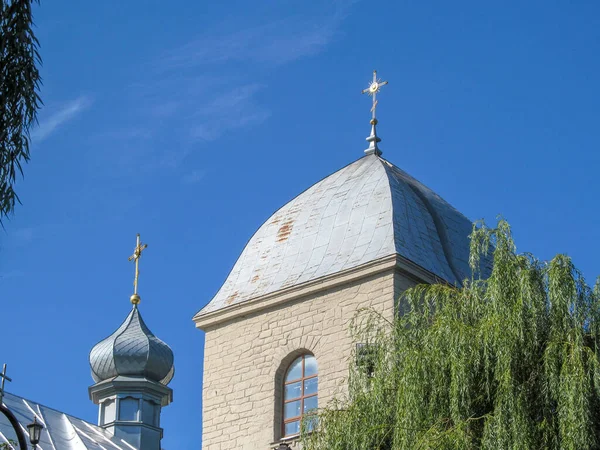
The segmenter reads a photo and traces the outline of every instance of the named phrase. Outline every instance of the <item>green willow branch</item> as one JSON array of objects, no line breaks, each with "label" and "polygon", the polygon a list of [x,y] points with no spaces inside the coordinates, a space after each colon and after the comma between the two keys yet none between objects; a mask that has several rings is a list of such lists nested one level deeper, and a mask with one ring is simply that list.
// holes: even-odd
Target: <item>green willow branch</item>
[{"label": "green willow branch", "polygon": [[32,6],[33,0],[0,0],[0,222],[12,212],[19,198],[14,189],[17,174],[23,175],[23,164],[30,160],[30,128],[36,121],[38,109],[42,103],[38,92],[41,84],[41,79],[38,68],[41,63],[39,51],[39,42],[33,33]]},{"label": "green willow branch", "polygon": [[304,450],[372,450],[436,449],[445,450],[492,449],[592,449],[600,447],[600,366],[597,350],[600,338],[600,280],[592,290],[567,256],[559,255],[545,264],[529,254],[517,254],[509,225],[502,218],[493,230],[480,223],[473,229],[470,261],[474,275],[459,288],[443,285],[420,285],[406,291],[398,301],[398,316],[392,324],[375,311],[361,309],[351,323],[353,339],[370,345],[368,370],[354,363],[350,365],[347,392],[318,413],[318,426],[313,433],[302,435]]}]

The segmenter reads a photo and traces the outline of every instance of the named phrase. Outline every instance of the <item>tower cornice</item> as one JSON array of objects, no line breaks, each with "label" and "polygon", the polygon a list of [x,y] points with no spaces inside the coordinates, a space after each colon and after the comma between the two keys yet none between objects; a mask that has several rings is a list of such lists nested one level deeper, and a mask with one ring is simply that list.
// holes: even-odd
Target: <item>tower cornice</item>
[{"label": "tower cornice", "polygon": [[371,276],[385,272],[400,271],[418,283],[425,283],[444,282],[440,278],[416,264],[398,254],[393,254],[347,270],[306,282],[302,284],[286,288],[217,310],[202,314],[197,314],[193,317],[196,327],[206,331],[208,328],[269,308],[282,305],[309,296],[313,296],[319,292],[338,288]]}]

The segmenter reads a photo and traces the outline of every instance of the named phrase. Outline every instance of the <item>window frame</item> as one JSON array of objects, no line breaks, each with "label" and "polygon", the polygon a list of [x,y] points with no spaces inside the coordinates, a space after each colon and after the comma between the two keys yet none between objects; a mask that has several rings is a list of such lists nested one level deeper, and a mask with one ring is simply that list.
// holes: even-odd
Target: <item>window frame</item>
[{"label": "window frame", "polygon": [[[282,419],[281,434],[282,438],[288,438],[297,436],[301,433],[297,433],[286,435],[285,428],[288,423],[297,421],[301,422],[304,415],[304,403],[305,399],[316,397],[318,403],[318,385],[315,394],[304,395],[305,383],[308,380],[317,379],[317,384],[319,373],[318,366],[315,374],[307,377],[305,375],[305,361],[306,357],[311,357],[316,359],[311,353],[305,353],[295,358],[289,365],[284,374],[282,388],[282,410],[281,415]],[[300,400],[300,415],[288,418],[285,417],[285,407],[287,403],[295,402]],[[285,395],[286,386],[299,382],[301,385],[301,391],[300,396],[289,399],[286,400]],[[287,380],[288,373],[294,364],[298,359],[302,359],[302,366],[301,377],[293,380]]]}]

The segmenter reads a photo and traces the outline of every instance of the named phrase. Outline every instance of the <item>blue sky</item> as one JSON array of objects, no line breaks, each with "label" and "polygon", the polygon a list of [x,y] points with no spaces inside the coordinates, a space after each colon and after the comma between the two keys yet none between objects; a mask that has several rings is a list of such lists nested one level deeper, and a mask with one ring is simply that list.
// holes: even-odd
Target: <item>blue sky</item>
[{"label": "blue sky", "polygon": [[149,245],[142,261],[140,283],[142,316],[154,333],[173,347],[175,354],[174,403],[162,411],[165,449],[199,448],[203,335],[190,319],[215,294],[250,236],[276,209],[315,182],[363,155],[369,130],[370,100],[359,92],[367,86],[373,69],[390,82],[379,97],[379,129],[385,157],[439,193],[472,220],[482,218],[493,224],[500,213],[512,224],[519,249],[546,259],[561,251],[570,255],[591,282],[599,272],[600,241],[597,237],[600,152],[600,3],[594,1],[568,2],[323,1],[277,0],[213,2],[149,1],[68,2],[55,0],[34,9],[43,60],[43,107],[38,128],[33,132],[32,159],[17,187],[23,203],[0,235],[0,288],[3,322],[1,362],[9,363],[10,391],[94,422],[98,411],[88,398],[87,387],[92,384],[87,358],[90,347],[116,329],[130,309],[133,269],[128,260],[138,231]]}]

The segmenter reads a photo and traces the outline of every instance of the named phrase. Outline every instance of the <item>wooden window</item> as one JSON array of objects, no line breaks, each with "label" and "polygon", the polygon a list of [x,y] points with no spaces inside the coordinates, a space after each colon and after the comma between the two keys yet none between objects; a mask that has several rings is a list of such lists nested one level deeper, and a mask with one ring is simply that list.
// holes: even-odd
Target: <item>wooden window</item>
[{"label": "wooden window", "polygon": [[[283,390],[283,437],[293,436],[300,433],[300,423],[304,415],[315,411],[318,406],[318,376],[317,363],[314,356],[307,354],[301,356],[292,362],[285,375]],[[312,420],[308,424],[309,430],[312,429]]]}]

